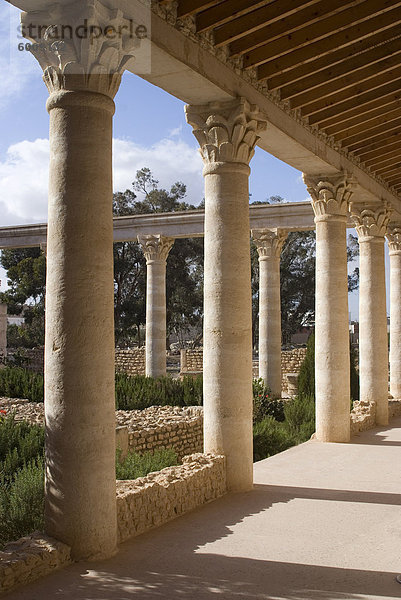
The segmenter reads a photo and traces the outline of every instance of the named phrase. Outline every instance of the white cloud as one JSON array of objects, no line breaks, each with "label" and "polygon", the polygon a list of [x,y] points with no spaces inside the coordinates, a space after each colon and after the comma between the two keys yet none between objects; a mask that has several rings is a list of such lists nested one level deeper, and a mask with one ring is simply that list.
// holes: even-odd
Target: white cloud
[{"label": "white cloud", "polygon": [[[4,160],[0,162],[0,226],[13,225],[34,222],[43,222],[47,220],[47,206],[49,143],[48,139],[38,139],[34,141],[22,141],[9,147]],[[163,139],[149,148],[128,140],[114,139],[114,189],[119,192],[131,187],[137,170],[143,167],[149,167],[162,187],[168,188],[177,181],[182,181],[187,184],[189,203],[198,204],[203,197],[202,163],[197,151],[182,140]]]}]

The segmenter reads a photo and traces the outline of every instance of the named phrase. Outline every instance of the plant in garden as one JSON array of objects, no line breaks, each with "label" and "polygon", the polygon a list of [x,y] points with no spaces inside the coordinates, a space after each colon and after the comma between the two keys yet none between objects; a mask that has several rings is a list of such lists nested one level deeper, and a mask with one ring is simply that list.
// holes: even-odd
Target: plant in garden
[{"label": "plant in garden", "polygon": [[253,379],[253,422],[255,423],[263,420],[266,416],[270,416],[279,421],[284,421],[284,403],[281,399],[273,398],[270,390],[265,384],[263,378]]},{"label": "plant in garden", "polygon": [[117,449],[116,472],[116,478],[119,480],[132,480],[139,477],[143,477],[152,472],[159,471],[167,467],[177,465],[179,462],[176,454],[173,449],[160,449],[153,452],[147,452],[141,455],[131,451],[124,460],[120,462],[120,456],[121,452]]}]

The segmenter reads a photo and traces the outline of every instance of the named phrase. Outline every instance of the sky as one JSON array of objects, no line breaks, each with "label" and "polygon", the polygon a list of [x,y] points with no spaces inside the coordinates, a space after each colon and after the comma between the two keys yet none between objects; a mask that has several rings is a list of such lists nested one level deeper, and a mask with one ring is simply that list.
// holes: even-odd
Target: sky
[{"label": "sky", "polygon": [[[17,49],[21,41],[18,37],[19,11],[4,1],[0,0],[0,125],[2,134],[0,138],[0,226],[42,222],[47,222],[47,191],[49,148],[48,135],[48,115],[45,106],[49,94],[42,80],[42,72],[35,58],[27,51]],[[187,185],[187,201],[196,205],[203,199],[202,163],[191,127],[185,122],[183,102],[132,74],[125,73],[116,100],[116,112],[114,120],[114,144],[113,161],[114,191],[123,191],[131,186],[137,170],[148,166],[161,186],[168,189],[175,181],[181,181]],[[252,201],[266,201],[270,196],[278,195],[290,202],[307,201],[308,195],[300,172],[258,148],[251,164],[250,191]],[[350,311],[354,320],[358,315],[358,294],[353,292],[350,296]],[[6,284],[5,273],[0,271],[3,291]]]}]

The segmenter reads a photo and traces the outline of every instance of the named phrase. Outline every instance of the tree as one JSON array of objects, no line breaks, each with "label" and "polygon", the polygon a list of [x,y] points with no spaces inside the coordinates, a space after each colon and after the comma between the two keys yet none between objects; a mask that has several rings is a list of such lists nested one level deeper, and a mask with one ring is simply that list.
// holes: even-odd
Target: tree
[{"label": "tree", "polygon": [[[203,315],[203,239],[177,239],[169,254],[166,275],[167,333],[176,335],[179,340],[194,327],[201,331]],[[114,244],[115,284],[115,306],[116,340],[119,344],[132,342],[135,327],[135,335],[140,337],[140,327],[145,324],[146,264],[142,251],[136,242]],[[180,182],[175,183],[169,191],[158,187],[158,182],[147,167],[138,171],[131,190],[115,194],[113,206],[115,215],[142,214],[183,211],[197,208],[184,201],[187,186]],[[142,195],[140,200],[136,194]]]},{"label": "tree", "polygon": [[45,254],[38,248],[28,248],[24,249],[14,249],[2,250],[0,264],[7,272],[9,290],[0,294],[0,302],[7,304],[9,314],[24,314],[25,322],[22,326],[10,325],[8,331],[8,342],[10,346],[19,347],[32,347],[44,344],[44,317],[45,295],[46,260]]}]

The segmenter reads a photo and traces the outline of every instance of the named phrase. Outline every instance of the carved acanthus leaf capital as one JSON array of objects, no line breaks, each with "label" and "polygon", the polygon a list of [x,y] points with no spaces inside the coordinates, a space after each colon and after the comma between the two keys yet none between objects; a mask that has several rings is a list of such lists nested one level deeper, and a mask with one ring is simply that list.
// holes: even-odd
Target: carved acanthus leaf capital
[{"label": "carved acanthus leaf capital", "polygon": [[249,164],[254,154],[256,145],[259,139],[259,133],[266,129],[266,120],[261,114],[257,106],[251,104],[242,98],[227,102],[217,102],[198,106],[190,105],[185,108],[187,122],[193,127],[193,132],[200,145],[200,153],[205,164],[231,162]]},{"label": "carved acanthus leaf capital", "polygon": [[383,238],[386,234],[389,221],[392,212],[390,206],[385,202],[379,205],[356,204],[351,202],[350,206],[351,216],[357,232],[359,241],[365,241],[370,240],[373,238]]},{"label": "carved acanthus leaf capital", "polygon": [[22,30],[25,36],[33,42],[31,50],[43,69],[45,83],[50,93],[65,90],[98,92],[113,98],[118,90],[123,72],[134,59],[134,53],[141,41],[133,33],[133,22],[125,18],[121,10],[107,8],[98,0],[80,0],[66,6],[59,2],[46,11],[35,11],[22,14]]},{"label": "carved acanthus leaf capital", "polygon": [[392,254],[401,254],[401,224],[392,224],[388,226],[386,235],[388,242],[390,256]]},{"label": "carved acanthus leaf capital", "polygon": [[348,205],[355,187],[355,182],[349,174],[345,173],[338,176],[331,177],[313,176],[303,175],[303,179],[311,198],[316,221],[325,219],[329,217],[347,216]]},{"label": "carved acanthus leaf capital", "polygon": [[288,235],[288,231],[281,229],[262,229],[260,230],[252,230],[251,233],[257,249],[260,261],[266,258],[280,258],[281,252]]},{"label": "carved acanthus leaf capital", "polygon": [[170,251],[174,243],[174,238],[166,237],[157,233],[157,235],[146,235],[138,236],[138,241],[141,246],[147,262],[152,261],[166,261]]}]

